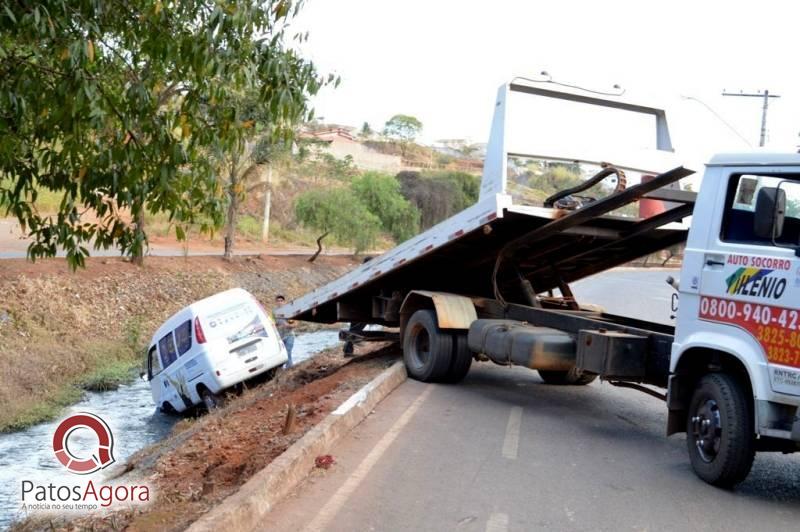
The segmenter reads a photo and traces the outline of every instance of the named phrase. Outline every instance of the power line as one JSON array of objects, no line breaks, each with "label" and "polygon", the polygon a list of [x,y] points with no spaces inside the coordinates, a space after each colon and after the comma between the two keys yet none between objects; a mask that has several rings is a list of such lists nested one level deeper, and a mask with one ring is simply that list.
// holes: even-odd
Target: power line
[{"label": "power line", "polygon": [[681,97],[688,100],[692,100],[699,103],[703,106],[723,124],[746,144],[752,148],[752,143],[745,137],[733,126],[727,121],[715,110],[709,105],[701,99],[691,96],[685,95],[681,95]]},{"label": "power line", "polygon": [[763,99],[762,116],[759,146],[763,147],[765,144],[767,121],[768,103],[770,98],[780,98],[780,95],[770,94],[769,90],[765,90],[764,92],[750,93],[744,93],[742,90],[738,93],[731,93],[723,90],[722,95],[725,96],[748,97],[757,97]]}]

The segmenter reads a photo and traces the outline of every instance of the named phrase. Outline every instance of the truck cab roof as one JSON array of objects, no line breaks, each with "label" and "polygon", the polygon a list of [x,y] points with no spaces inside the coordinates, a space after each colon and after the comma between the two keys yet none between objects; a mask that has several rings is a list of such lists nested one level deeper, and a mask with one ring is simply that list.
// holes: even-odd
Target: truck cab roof
[{"label": "truck cab roof", "polygon": [[722,153],[714,155],[706,166],[800,166],[800,153],[787,153],[771,152],[766,151],[758,151],[739,153]]}]

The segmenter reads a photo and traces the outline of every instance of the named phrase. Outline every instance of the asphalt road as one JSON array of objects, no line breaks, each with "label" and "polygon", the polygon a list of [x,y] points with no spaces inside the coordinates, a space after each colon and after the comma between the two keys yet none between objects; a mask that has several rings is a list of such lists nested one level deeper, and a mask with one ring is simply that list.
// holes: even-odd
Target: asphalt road
[{"label": "asphalt road", "polygon": [[[689,465],[683,436],[664,437],[665,415],[664,403],[643,394],[597,382],[585,387],[545,386],[534,371],[480,363],[460,385],[430,385],[406,381],[332,451],[337,462],[329,471],[318,470],[264,521],[263,530],[396,531],[613,530],[798,530],[800,526],[800,455],[758,454],[751,476],[733,492],[712,488],[696,478]],[[576,287],[578,296],[590,296],[612,312],[633,311],[640,317],[669,319],[669,287],[662,282],[667,273],[615,271]],[[617,282],[622,275],[628,283],[628,290],[620,293]]]}]

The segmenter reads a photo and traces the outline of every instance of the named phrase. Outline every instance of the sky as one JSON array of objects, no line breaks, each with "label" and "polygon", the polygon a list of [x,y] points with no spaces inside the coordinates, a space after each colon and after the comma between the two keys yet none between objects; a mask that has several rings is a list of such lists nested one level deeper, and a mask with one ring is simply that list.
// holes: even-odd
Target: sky
[{"label": "sky", "polygon": [[[338,73],[342,81],[337,89],[324,89],[314,100],[315,113],[327,122],[358,126],[367,121],[378,131],[394,113],[415,115],[424,125],[421,141],[429,142],[444,138],[467,138],[474,142],[487,141],[497,87],[515,76],[535,77],[544,70],[555,80],[608,91],[616,83],[625,89],[626,97],[665,107],[676,152],[689,159],[705,161],[715,151],[748,151],[759,144],[762,99],[720,96],[723,90],[753,92],[766,89],[782,98],[770,100],[767,148],[778,151],[796,151],[800,140],[800,70],[797,66],[798,37],[796,28],[800,7],[796,2],[727,0],[640,2],[606,0],[602,2],[496,0],[489,3],[469,0],[308,0],[292,28],[310,33],[302,51],[324,72]],[[542,131],[553,130],[552,117],[540,113],[531,119]],[[614,143],[616,135],[598,133],[598,143]]]}]

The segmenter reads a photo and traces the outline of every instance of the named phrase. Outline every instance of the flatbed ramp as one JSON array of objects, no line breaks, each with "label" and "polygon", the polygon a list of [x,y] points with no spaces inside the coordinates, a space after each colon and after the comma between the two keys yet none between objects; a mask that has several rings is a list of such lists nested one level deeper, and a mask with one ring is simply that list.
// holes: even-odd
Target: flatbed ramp
[{"label": "flatbed ramp", "polygon": [[[348,274],[293,301],[277,310],[279,316],[315,322],[356,321],[396,325],[386,312],[364,311],[411,290],[430,290],[459,293],[479,297],[501,297],[510,302],[526,303],[520,283],[526,280],[534,293],[541,294],[557,289],[568,292],[570,283],[685,241],[688,229],[677,222],[692,214],[693,196],[663,189],[694,172],[678,166],[647,181],[618,192],[573,211],[515,204],[507,193],[493,195],[383,254],[363,264]],[[608,215],[613,211],[643,198],[671,200],[676,206],[654,217],[642,219]]]}]

